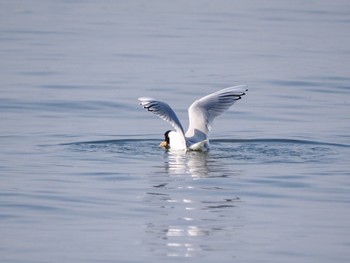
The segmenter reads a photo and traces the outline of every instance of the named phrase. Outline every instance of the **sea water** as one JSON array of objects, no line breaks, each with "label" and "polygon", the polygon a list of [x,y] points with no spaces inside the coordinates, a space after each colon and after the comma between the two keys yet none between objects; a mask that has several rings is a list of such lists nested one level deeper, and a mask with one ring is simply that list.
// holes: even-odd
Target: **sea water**
[{"label": "sea water", "polygon": [[[191,262],[348,262],[350,258],[350,114],[349,109],[350,87],[350,55],[349,20],[350,4],[346,1],[175,1],[30,1],[3,1],[0,5],[0,144],[0,262],[161,262],[185,260]],[[180,152],[166,151],[158,147],[163,135],[171,126],[138,106],[137,97],[150,96],[168,102],[176,112],[184,127],[188,126],[187,109],[194,100],[217,90],[239,84],[247,84],[249,92],[224,114],[215,120],[211,134],[211,149],[207,152]]]}]

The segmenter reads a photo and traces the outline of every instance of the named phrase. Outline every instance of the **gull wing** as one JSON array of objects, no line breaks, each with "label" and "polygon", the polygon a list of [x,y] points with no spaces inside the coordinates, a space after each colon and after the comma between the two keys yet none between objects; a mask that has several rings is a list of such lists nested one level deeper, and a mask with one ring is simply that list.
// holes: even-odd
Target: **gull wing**
[{"label": "gull wing", "polygon": [[186,137],[191,138],[195,137],[202,140],[207,139],[214,119],[225,111],[244,95],[246,91],[248,91],[245,85],[240,85],[238,86],[230,87],[216,92],[208,95],[200,99],[195,101],[190,107],[188,111],[189,115],[189,128],[186,133]]},{"label": "gull wing", "polygon": [[184,137],[184,131],[182,126],[177,116],[170,106],[166,103],[149,97],[142,97],[138,99],[143,107],[149,111],[157,115],[164,120],[170,123],[174,128],[176,132],[180,134]]}]

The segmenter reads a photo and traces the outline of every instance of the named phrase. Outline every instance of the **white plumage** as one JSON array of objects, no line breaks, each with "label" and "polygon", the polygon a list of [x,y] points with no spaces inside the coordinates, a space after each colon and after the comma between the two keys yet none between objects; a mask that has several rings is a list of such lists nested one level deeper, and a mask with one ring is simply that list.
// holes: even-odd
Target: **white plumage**
[{"label": "white plumage", "polygon": [[146,109],[157,115],[168,122],[174,127],[175,131],[169,131],[165,133],[165,141],[160,145],[175,150],[204,150],[209,149],[209,135],[214,119],[225,111],[244,95],[247,90],[245,85],[240,85],[220,90],[216,92],[203,97],[193,102],[188,110],[189,118],[189,127],[186,133],[185,133],[180,121],[173,110],[167,103],[148,97],[143,97],[139,98],[140,104]]}]

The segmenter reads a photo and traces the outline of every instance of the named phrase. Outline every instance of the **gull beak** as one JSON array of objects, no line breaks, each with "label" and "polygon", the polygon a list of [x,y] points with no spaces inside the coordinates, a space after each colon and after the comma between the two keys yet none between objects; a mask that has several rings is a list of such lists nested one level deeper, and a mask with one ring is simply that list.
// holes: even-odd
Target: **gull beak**
[{"label": "gull beak", "polygon": [[164,147],[164,148],[168,147],[168,143],[166,141],[162,141],[159,145],[159,147]]}]

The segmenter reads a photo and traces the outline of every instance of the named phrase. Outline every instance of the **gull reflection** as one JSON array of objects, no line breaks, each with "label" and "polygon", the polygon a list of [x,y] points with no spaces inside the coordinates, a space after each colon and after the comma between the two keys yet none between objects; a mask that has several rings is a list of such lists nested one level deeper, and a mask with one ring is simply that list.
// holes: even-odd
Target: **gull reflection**
[{"label": "gull reflection", "polygon": [[235,208],[240,201],[230,183],[236,180],[226,180],[226,178],[233,178],[240,173],[230,168],[221,158],[216,158],[208,152],[178,152],[170,151],[165,153],[164,168],[157,166],[157,172],[150,179],[152,183],[152,189],[148,191],[145,200],[158,215],[151,218],[147,225],[147,231],[151,236],[148,241],[151,250],[169,257],[202,257],[210,251],[223,249],[221,242],[216,244],[208,241],[213,236],[223,236],[228,240],[224,244],[227,250],[233,249],[231,245],[235,235],[239,216]]},{"label": "gull reflection", "polygon": [[[199,243],[195,238],[198,238],[209,235],[209,231],[201,227],[194,225],[196,220],[190,217],[184,217],[180,219],[183,223],[176,225],[172,225],[168,227],[165,231],[165,236],[167,251],[167,256],[172,257],[192,257],[198,255],[203,249]],[[189,207],[186,205],[193,203],[191,200],[183,199],[182,202],[185,206],[185,210],[194,210],[197,209],[193,207]]]},{"label": "gull reflection", "polygon": [[[194,256],[198,252],[202,250],[200,246],[194,242],[182,242],[182,238],[190,238],[194,237],[205,236],[209,234],[208,232],[196,226],[188,226],[182,228],[178,226],[172,226],[174,227],[169,227],[166,233],[167,238],[172,241],[166,243],[167,248],[170,250],[167,254],[167,256],[172,257],[180,257],[178,256],[190,257]],[[180,238],[179,242],[174,242],[174,238],[178,237]]]},{"label": "gull reflection", "polygon": [[166,169],[169,174],[179,174],[177,175],[187,174],[191,175],[195,179],[203,177],[207,177],[209,172],[208,165],[208,152],[182,152],[168,151],[168,160],[166,163]]},{"label": "gull reflection", "polygon": [[169,229],[167,231],[166,236],[172,236],[170,237],[179,236],[192,236],[190,237],[203,236],[208,235],[208,231],[206,231],[196,226],[188,226],[185,228],[173,227],[169,227]]}]

